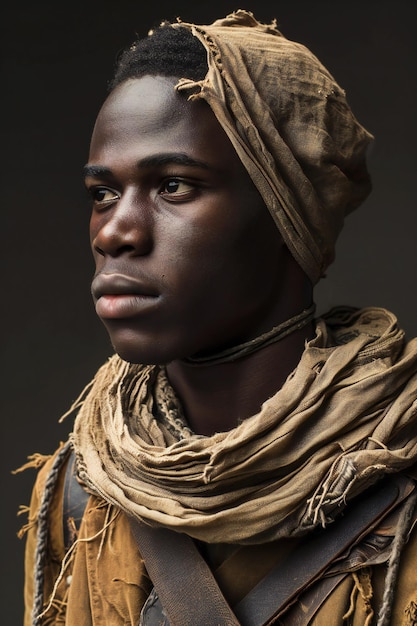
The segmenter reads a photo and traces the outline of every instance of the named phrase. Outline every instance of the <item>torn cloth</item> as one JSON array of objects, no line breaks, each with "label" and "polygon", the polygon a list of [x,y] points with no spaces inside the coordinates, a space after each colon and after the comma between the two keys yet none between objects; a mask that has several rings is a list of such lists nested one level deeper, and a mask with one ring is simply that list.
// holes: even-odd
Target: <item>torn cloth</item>
[{"label": "torn cloth", "polygon": [[190,99],[202,98],[208,102],[264,200],[289,250],[314,284],[321,278],[334,258],[334,247],[346,215],[360,205],[370,192],[371,186],[366,164],[366,151],[373,137],[356,120],[347,102],[345,93],[328,71],[306,47],[284,37],[275,24],[265,25],[258,22],[250,12],[240,10],[205,27],[181,22],[172,26],[176,28],[189,28],[207,49],[209,70],[204,81],[198,82],[182,79],[176,89],[189,95]]},{"label": "torn cloth", "polygon": [[321,524],[326,524],[342,511],[347,501],[387,473],[404,470],[417,461],[417,338],[407,343],[392,314],[383,309],[368,308],[361,311],[342,307],[317,322],[316,337],[306,345],[299,364],[280,390],[263,404],[259,413],[247,419],[235,429],[208,437],[193,434],[186,426],[180,407],[161,367],[128,364],[115,355],[99,371],[75,421],[72,441],[77,454],[80,477],[94,493],[139,519],[168,527],[209,543],[258,543],[301,534]]}]

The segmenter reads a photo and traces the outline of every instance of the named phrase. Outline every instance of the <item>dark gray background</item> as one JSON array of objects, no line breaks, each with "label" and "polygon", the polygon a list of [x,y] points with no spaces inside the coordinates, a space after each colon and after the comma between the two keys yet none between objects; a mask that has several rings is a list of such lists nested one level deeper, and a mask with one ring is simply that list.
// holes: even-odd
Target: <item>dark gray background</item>
[{"label": "dark gray background", "polygon": [[16,539],[16,531],[24,520],[15,518],[18,505],[28,503],[34,471],[11,477],[10,472],[34,452],[50,453],[71,429],[71,421],[58,426],[58,417],[63,414],[111,350],[106,336],[92,309],[88,290],[92,267],[88,245],[88,203],[81,185],[80,171],[87,157],[89,137],[97,110],[103,99],[117,52],[137,34],[144,34],[160,21],[180,15],[185,21],[209,22],[239,7],[253,10],[260,21],[269,21],[275,16],[284,35],[309,45],[344,87],[357,118],[377,137],[369,158],[375,189],[365,204],[349,218],[339,243],[337,260],[316,292],[320,311],[334,304],[381,305],[394,310],[409,335],[417,335],[416,170],[415,10],[413,1],[360,0],[348,2],[317,0],[250,1],[241,5],[213,0],[203,4],[182,0],[175,3],[120,0],[54,3],[22,1],[2,10],[2,193],[2,351],[1,468],[2,494],[1,539],[2,576],[1,623],[10,626],[22,624],[23,542]]}]

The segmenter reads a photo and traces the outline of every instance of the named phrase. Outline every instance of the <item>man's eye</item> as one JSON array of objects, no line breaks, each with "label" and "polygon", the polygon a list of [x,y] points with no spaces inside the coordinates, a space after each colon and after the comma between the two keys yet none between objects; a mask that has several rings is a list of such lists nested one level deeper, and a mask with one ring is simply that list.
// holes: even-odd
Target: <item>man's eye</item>
[{"label": "man's eye", "polygon": [[104,187],[95,187],[88,190],[94,202],[98,204],[105,204],[114,202],[118,200],[119,196],[114,190]]},{"label": "man's eye", "polygon": [[169,200],[183,200],[187,199],[190,194],[194,192],[195,189],[194,186],[180,179],[173,178],[165,181],[162,186],[160,191],[160,195]]}]

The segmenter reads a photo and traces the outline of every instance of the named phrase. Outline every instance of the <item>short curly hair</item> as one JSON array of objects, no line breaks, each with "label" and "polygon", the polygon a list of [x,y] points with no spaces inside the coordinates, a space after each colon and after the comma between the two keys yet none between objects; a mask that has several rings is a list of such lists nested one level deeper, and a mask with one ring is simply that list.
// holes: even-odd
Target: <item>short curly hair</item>
[{"label": "short curly hair", "polygon": [[137,78],[147,75],[154,75],[171,76],[199,81],[204,79],[208,71],[207,56],[205,49],[198,39],[186,28],[178,27],[174,28],[167,22],[150,32],[147,37],[135,40],[130,46],[123,51],[117,62],[113,78],[109,84],[110,91],[129,78]]}]

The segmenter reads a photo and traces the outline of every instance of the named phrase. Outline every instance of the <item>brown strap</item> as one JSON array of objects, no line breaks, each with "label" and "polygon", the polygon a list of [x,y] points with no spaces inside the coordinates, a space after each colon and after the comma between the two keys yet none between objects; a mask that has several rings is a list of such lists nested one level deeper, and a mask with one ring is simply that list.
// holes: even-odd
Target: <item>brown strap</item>
[{"label": "brown strap", "polygon": [[234,607],[236,617],[232,612],[218,586],[210,569],[189,537],[164,528],[153,528],[132,520],[132,529],[151,578],[168,618],[171,626],[206,626],[223,625],[262,626],[273,622],[296,599],[300,592],[319,577],[330,563],[344,552],[356,541],[375,527],[384,515],[409,492],[409,481],[397,477],[385,480],[376,488],[371,489],[350,504],[345,513],[338,521],[299,546],[284,563],[280,562],[259,584]]},{"label": "brown strap", "polygon": [[[345,572],[328,578],[323,578],[317,581],[303,593],[299,602],[295,602],[289,609],[289,611],[286,610],[283,619],[286,626],[307,626],[313,618],[322,605],[334,590],[349,573]],[[272,620],[271,624],[275,623]]]},{"label": "brown strap", "polygon": [[194,543],[188,536],[163,528],[157,528],[151,527],[132,519],[131,524],[133,534],[138,544],[147,569],[169,620],[171,626],[239,626],[239,623],[225,599],[216,582],[207,564],[198,551]]},{"label": "brown strap", "polygon": [[273,622],[309,584],[318,579],[332,561],[344,553],[353,543],[376,527],[384,515],[406,494],[409,481],[399,475],[398,477],[385,479],[377,486],[367,490],[363,495],[352,501],[346,509],[343,516],[320,533],[315,534],[297,547],[286,561],[279,564],[234,608],[236,615],[243,625],[262,626]]}]

